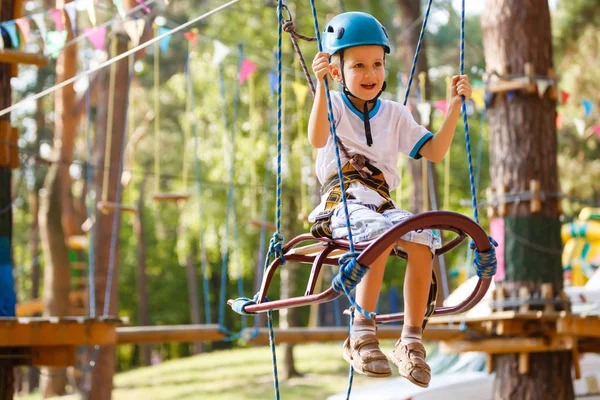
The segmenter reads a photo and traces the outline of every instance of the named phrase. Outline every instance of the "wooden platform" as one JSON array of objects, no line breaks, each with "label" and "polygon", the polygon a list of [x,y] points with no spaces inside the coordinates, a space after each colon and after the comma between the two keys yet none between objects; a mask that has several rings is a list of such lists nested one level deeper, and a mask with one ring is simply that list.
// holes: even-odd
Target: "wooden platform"
[{"label": "wooden platform", "polygon": [[117,339],[117,344],[142,343],[157,343],[180,342],[217,341],[223,340],[226,335],[219,330],[219,326],[215,324],[205,325],[191,325],[142,326],[126,327],[120,327],[116,329]]},{"label": "wooden platform", "polygon": [[20,318],[0,317],[0,347],[37,346],[80,346],[103,345],[113,345],[117,342],[116,329],[117,325],[122,324],[122,320],[118,318],[99,318],[93,319],[86,317],[42,317]]},{"label": "wooden platform", "polygon": [[600,352],[600,316],[589,316],[573,314],[563,311],[558,312],[528,311],[500,311],[484,316],[464,318],[460,316],[448,317],[435,317],[430,320],[430,326],[440,327],[446,325],[451,321],[458,322],[463,322],[468,332],[476,334],[465,338],[446,340],[442,339],[440,346],[441,351],[447,353],[456,353],[473,351],[484,352],[488,354],[488,372],[492,371],[495,354],[518,353],[519,373],[526,374],[529,370],[529,354],[539,352],[569,351],[573,353],[573,365],[576,375],[580,374],[579,361],[579,354],[586,352]]},{"label": "wooden platform", "polygon": [[[296,344],[301,343],[340,341],[345,340],[348,336],[348,327],[320,327],[314,328],[294,327],[285,329],[277,328],[274,329],[275,343],[292,343]],[[461,330],[457,327],[428,327],[423,334],[424,340],[457,340],[467,338],[467,332]],[[269,343],[269,332],[267,328],[261,328],[255,333],[253,328],[247,328],[242,337],[248,342],[254,344],[265,344]],[[379,339],[388,339],[395,340],[399,338],[402,330],[400,325],[379,325],[377,335]]]}]

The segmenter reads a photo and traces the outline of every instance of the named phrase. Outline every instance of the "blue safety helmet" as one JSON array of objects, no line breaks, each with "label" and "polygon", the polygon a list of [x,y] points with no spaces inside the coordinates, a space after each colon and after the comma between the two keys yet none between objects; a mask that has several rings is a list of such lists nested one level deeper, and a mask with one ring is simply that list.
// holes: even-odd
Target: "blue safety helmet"
[{"label": "blue safety helmet", "polygon": [[332,55],[341,50],[351,47],[363,45],[380,45],[384,47],[384,51],[389,54],[391,51],[387,32],[383,25],[374,17],[368,13],[358,12],[347,12],[338,15],[331,19],[324,29],[322,36],[322,43],[323,51]]}]

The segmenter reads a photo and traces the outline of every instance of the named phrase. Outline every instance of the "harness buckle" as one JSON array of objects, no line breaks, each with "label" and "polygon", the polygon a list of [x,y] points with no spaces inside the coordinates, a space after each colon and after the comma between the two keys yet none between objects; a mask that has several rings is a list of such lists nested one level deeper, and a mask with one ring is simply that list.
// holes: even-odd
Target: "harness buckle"
[{"label": "harness buckle", "polygon": [[374,174],[367,166],[368,160],[364,155],[360,154],[355,154],[348,160],[353,167],[359,174],[364,179]]}]

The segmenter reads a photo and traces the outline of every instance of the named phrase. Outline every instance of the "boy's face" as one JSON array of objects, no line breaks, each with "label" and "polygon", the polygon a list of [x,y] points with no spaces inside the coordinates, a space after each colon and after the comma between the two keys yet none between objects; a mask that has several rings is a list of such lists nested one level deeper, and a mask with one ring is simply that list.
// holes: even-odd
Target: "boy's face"
[{"label": "boy's face", "polygon": [[[385,79],[385,67],[384,50],[382,46],[376,45],[359,46],[351,47],[344,50],[344,74],[346,87],[355,96],[365,101],[373,99],[381,90]],[[337,82],[342,82],[342,75],[340,69],[339,60],[336,56],[337,62],[333,62],[330,66],[330,70],[333,77]]]}]

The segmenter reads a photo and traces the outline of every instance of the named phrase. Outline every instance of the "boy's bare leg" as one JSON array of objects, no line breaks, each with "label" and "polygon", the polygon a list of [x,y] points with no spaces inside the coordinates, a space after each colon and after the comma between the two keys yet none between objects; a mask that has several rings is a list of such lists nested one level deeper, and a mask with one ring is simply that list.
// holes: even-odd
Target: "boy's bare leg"
[{"label": "boy's bare leg", "polygon": [[426,246],[401,240],[399,244],[408,255],[408,262],[404,285],[404,324],[401,339],[396,343],[396,347],[392,354],[392,361],[398,366],[400,374],[418,386],[427,387],[430,380],[430,369],[425,360],[426,356],[425,350],[422,344],[422,326],[426,310],[432,275],[432,258],[430,248]]},{"label": "boy's bare leg", "polygon": [[404,311],[405,316],[404,321],[404,326],[422,326],[427,306],[432,274],[432,253],[428,246],[402,240],[398,242],[400,246],[408,255],[408,262],[403,289],[405,306]]},{"label": "boy's bare leg", "polygon": [[[350,331],[350,337],[344,344],[344,358],[354,367],[356,371],[365,375],[373,377],[386,377],[391,375],[391,368],[386,356],[381,352],[376,336],[376,326],[375,321],[367,318],[357,312],[355,315],[355,319]],[[356,300],[357,304],[367,311],[372,312],[375,310],[379,293],[381,287],[387,259],[391,248],[380,255],[370,267],[369,271],[362,279],[356,288]]]}]

